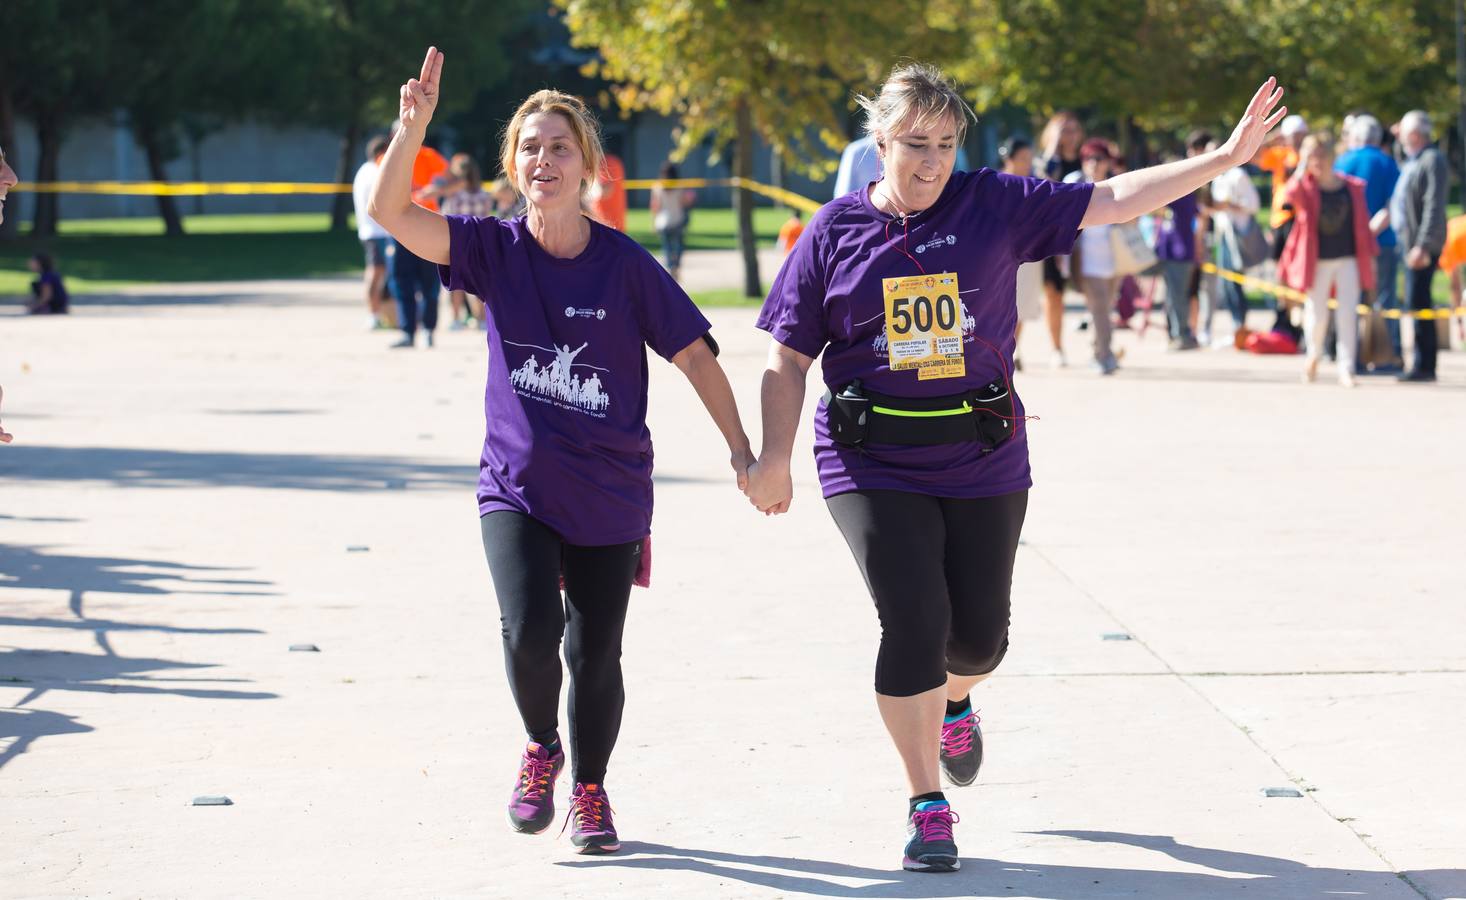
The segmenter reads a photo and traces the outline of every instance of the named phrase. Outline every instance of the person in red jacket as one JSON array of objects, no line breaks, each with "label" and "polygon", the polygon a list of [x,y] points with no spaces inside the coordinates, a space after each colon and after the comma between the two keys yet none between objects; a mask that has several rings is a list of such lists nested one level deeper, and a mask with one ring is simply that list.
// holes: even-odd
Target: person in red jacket
[{"label": "person in red jacket", "polygon": [[1357,338],[1357,301],[1361,290],[1372,291],[1375,287],[1374,258],[1378,250],[1365,200],[1363,180],[1334,172],[1334,138],[1325,132],[1307,137],[1301,149],[1304,161],[1285,189],[1284,202],[1293,213],[1295,224],[1284,247],[1279,266],[1280,278],[1290,287],[1308,293],[1304,319],[1307,360],[1303,377],[1307,383],[1315,379],[1330,315],[1329,302],[1331,294],[1338,299],[1336,318],[1338,381],[1345,387],[1354,387]]}]

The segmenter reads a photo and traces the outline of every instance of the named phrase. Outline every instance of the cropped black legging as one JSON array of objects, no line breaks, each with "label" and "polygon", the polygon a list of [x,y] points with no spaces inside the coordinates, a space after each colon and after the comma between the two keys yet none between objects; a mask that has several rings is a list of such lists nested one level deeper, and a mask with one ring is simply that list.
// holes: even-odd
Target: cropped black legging
[{"label": "cropped black legging", "polygon": [[948,672],[960,675],[988,674],[997,668],[1007,651],[1012,572],[1027,502],[1027,490],[989,498],[955,499],[889,490],[860,490],[829,497],[827,504],[854,555],[874,599],[882,630],[875,675],[876,692],[889,696],[912,696],[944,685]]},{"label": "cropped black legging", "polygon": [[[500,609],[505,660],[511,690],[528,735],[545,735],[556,730],[562,673],[559,648],[563,637],[570,674],[569,713],[570,755],[576,782],[602,783],[620,728],[625,696],[620,661],[624,626],[633,578],[640,558],[641,541],[605,546],[572,546],[544,524],[518,512],[496,510],[481,517],[482,538]],[[565,587],[563,599],[558,582],[563,571]]]}]

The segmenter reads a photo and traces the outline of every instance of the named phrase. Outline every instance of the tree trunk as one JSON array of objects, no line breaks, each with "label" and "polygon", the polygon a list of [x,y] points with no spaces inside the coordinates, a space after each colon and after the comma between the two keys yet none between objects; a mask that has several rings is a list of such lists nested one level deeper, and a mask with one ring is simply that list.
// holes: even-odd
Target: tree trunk
[{"label": "tree trunk", "polygon": [[[135,130],[145,152],[150,178],[155,181],[164,182],[168,180],[162,151],[156,130],[150,126],[139,126]],[[165,234],[170,237],[179,237],[185,233],[182,221],[175,198],[169,195],[158,195],[157,200],[159,213],[165,225]]]},{"label": "tree trunk", "polygon": [[[739,188],[734,192],[734,204],[737,220],[737,238],[744,265],[744,296],[752,298],[762,296],[753,222],[753,192]],[[753,172],[753,131],[751,111],[745,102],[739,102],[736,111],[736,135],[733,159],[734,176],[751,181]]]},{"label": "tree trunk", "polygon": [[[361,126],[359,121],[354,115],[342,138],[341,149],[336,172],[336,184],[350,184],[354,175],[353,163],[356,161],[361,133]],[[348,217],[353,210],[352,198],[350,194],[340,193],[332,196],[330,231],[346,231],[349,227]]]},{"label": "tree trunk", "polygon": [[[0,88],[0,147],[7,155],[7,160],[12,168],[17,168],[20,164],[15,154],[16,145],[14,110],[13,102],[9,90]],[[7,240],[15,237],[19,220],[19,195],[7,201],[9,207],[8,214],[0,224],[0,240]]]},{"label": "tree trunk", "polygon": [[[36,182],[49,182],[58,180],[59,158],[63,139],[59,112],[45,110],[37,113],[35,119],[38,143],[38,159],[36,173]],[[31,237],[55,237],[59,222],[59,195],[52,193],[38,193],[35,197]]]}]

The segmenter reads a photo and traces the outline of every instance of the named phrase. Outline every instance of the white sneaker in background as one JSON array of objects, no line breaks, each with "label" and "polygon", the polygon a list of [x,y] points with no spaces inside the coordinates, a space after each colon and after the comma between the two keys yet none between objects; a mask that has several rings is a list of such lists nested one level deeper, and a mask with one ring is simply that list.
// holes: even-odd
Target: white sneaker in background
[{"label": "white sneaker in background", "polygon": [[1050,359],[1050,368],[1057,369],[1066,368],[1068,365],[1066,357],[1062,350],[1056,350],[1052,352]]}]

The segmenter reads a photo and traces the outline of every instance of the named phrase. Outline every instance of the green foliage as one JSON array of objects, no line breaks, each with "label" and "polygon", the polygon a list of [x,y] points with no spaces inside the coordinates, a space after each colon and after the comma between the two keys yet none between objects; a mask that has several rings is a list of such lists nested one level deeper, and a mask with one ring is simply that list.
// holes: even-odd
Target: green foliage
[{"label": "green foliage", "polygon": [[[979,109],[1012,102],[1045,113],[1064,107],[1085,109],[1102,118],[1119,121],[1129,118],[1147,128],[1169,130],[1200,124],[1231,124],[1257,85],[1272,73],[1289,89],[1288,107],[1320,122],[1338,121],[1351,108],[1370,108],[1387,118],[1420,103],[1443,110],[1451,106],[1448,60],[1455,59],[1450,28],[1440,28],[1440,13],[1421,0],[1380,0],[1363,4],[1348,0],[1191,0],[1184,3],[1152,0],[1131,4],[1097,4],[1076,0],[966,0],[973,20],[983,22],[959,55],[949,60],[951,71],[970,86]],[[1428,96],[1408,96],[1412,87],[1429,90]]]},{"label": "green foliage", "polygon": [[562,8],[577,45],[598,49],[601,58],[589,70],[617,84],[612,93],[623,111],[648,109],[679,118],[678,152],[682,155],[707,142],[716,150],[736,139],[737,107],[746,103],[754,131],[793,167],[818,176],[833,170],[831,155],[847,143],[842,111],[848,101],[851,85],[877,83],[898,55],[921,47],[954,49],[955,24],[900,3],[874,3],[845,0],[811,3],[800,0],[554,0]]}]

